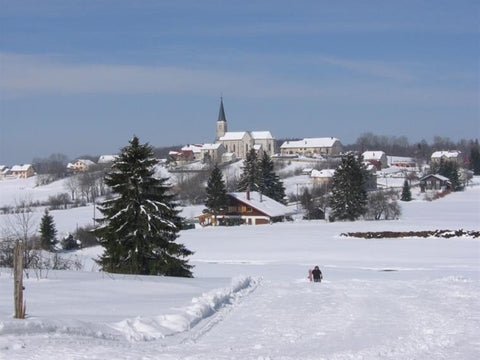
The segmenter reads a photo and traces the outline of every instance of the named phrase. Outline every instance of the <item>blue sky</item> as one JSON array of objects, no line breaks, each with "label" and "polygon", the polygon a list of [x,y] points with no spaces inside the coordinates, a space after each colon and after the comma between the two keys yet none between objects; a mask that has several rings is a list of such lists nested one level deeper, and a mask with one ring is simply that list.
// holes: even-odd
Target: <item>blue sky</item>
[{"label": "blue sky", "polygon": [[410,141],[432,140],[435,135],[455,139],[479,137],[479,66],[480,1],[474,1],[182,1],[68,1],[62,0],[14,1],[0,0],[0,164],[29,163],[35,157],[46,157],[55,152],[71,157],[117,153],[134,134],[154,146],[213,142],[220,98],[223,93],[229,131],[268,130],[277,138],[335,136],[347,145],[366,132],[390,136],[407,136]]}]

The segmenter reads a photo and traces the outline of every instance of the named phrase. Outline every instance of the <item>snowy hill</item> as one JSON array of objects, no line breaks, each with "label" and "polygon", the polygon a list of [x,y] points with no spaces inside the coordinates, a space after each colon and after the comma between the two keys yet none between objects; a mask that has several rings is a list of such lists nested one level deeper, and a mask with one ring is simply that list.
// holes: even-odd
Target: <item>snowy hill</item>
[{"label": "snowy hill", "polygon": [[[204,228],[182,231],[179,240],[196,253],[191,258],[195,279],[159,277],[112,275],[98,272],[93,260],[102,250],[98,247],[81,250],[74,254],[83,260],[84,271],[53,271],[39,280],[32,271],[25,283],[28,319],[13,320],[12,277],[9,269],[0,269],[0,359],[321,359],[477,359],[480,347],[478,336],[480,329],[480,240],[469,238],[412,238],[371,240],[341,237],[341,233],[356,231],[459,229],[480,230],[480,185],[431,202],[417,200],[402,204],[403,214],[398,221],[366,221],[327,223],[323,221],[298,221],[271,225]],[[93,207],[51,212],[62,231],[79,223],[89,223],[93,215]],[[308,283],[307,270],[318,263],[323,272],[325,281],[320,284]],[[0,187],[2,199],[13,196]],[[196,212],[192,207],[183,211]]]}]

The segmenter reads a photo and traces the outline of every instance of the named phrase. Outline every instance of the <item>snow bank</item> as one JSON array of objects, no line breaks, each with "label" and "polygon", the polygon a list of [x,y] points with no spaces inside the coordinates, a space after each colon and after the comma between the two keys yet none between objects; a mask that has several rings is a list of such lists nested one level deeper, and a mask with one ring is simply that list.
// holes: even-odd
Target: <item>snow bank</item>
[{"label": "snow bank", "polygon": [[180,310],[174,314],[169,314],[152,317],[139,317],[124,320],[112,325],[112,327],[120,332],[130,341],[147,341],[154,340],[189,330],[203,320],[212,316],[228,305],[234,304],[241,298],[253,291],[258,284],[258,280],[254,279],[249,276],[240,276],[233,279],[230,287],[221,289],[216,289],[203,294],[199,297],[193,298],[190,306]]}]

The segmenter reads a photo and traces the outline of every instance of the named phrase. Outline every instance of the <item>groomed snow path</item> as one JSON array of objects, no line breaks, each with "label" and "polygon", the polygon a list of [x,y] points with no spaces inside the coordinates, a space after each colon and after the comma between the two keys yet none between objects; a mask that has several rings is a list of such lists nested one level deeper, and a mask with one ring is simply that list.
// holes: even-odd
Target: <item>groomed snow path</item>
[{"label": "groomed snow path", "polygon": [[0,354],[8,354],[9,359],[263,359],[436,359],[475,359],[480,350],[478,335],[480,316],[478,311],[472,315],[472,309],[478,309],[478,282],[458,277],[418,280],[399,280],[389,279],[393,274],[380,274],[379,279],[357,279],[332,282],[327,281],[320,284],[309,283],[302,279],[282,282],[263,281],[240,301],[220,309],[216,314],[203,320],[188,331],[153,341],[128,341],[70,334],[29,334],[11,336],[9,348],[0,349]]}]

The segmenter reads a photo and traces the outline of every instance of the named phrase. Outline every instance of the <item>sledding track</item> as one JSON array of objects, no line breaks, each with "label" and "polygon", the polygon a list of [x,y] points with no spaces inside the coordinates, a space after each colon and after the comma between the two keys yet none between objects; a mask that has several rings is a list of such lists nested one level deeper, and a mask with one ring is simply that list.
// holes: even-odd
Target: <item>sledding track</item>
[{"label": "sledding track", "polygon": [[5,338],[1,345],[0,354],[6,353],[6,346],[15,359],[236,359],[450,359],[474,359],[480,348],[477,336],[480,320],[478,308],[479,282],[451,277],[434,280],[347,280],[317,284],[304,281],[265,281],[220,309],[216,314],[201,321],[188,331],[154,341],[133,341],[111,340],[71,334],[34,334]]}]

